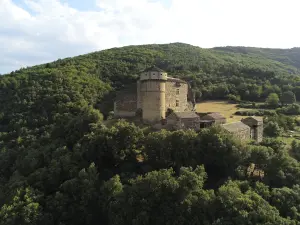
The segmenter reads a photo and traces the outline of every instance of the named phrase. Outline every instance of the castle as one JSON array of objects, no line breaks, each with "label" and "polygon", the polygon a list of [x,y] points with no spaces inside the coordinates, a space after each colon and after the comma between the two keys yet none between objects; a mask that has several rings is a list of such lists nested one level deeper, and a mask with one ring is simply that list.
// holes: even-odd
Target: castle
[{"label": "castle", "polygon": [[143,123],[147,123],[160,128],[168,128],[167,124],[174,129],[192,129],[199,130],[199,129],[217,124],[221,125],[224,129],[243,140],[252,139],[258,142],[262,141],[263,135],[263,122],[261,118],[251,117],[245,118],[238,122],[230,123],[226,123],[226,118],[217,112],[200,115],[195,112],[195,103],[192,90],[187,82],[177,78],[169,77],[166,72],[154,66],[147,69],[140,73],[140,78],[136,83],[117,93],[117,94],[114,104],[114,116],[117,118],[133,118],[138,117],[142,119]]},{"label": "castle", "polygon": [[166,114],[168,110],[176,112],[193,111],[193,96],[192,91],[187,82],[177,78],[168,77],[166,72],[156,67],[152,67],[145,70],[141,73],[140,78],[137,83],[126,89],[118,93],[114,105],[114,113],[115,117],[134,117],[139,113],[140,113],[144,122],[149,123],[154,123],[159,122],[164,119],[166,119]]}]

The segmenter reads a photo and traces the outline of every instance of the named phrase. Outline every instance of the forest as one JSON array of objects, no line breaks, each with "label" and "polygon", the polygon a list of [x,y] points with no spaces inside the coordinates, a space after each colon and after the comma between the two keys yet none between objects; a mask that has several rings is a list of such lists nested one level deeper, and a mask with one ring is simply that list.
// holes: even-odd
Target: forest
[{"label": "forest", "polygon": [[293,142],[289,150],[285,148],[284,143],[270,135],[261,144],[241,142],[217,126],[198,131],[188,130],[169,131],[163,130],[154,132],[151,128],[138,126],[124,120],[107,123],[107,117],[112,109],[113,97],[117,91],[137,80],[140,71],[149,66],[156,65],[172,75],[190,81],[197,101],[220,99],[236,100],[245,105],[251,105],[255,102],[266,102],[271,109],[275,93],[279,99],[286,99],[287,93],[293,93],[293,106],[288,103],[276,106],[276,114],[264,119],[268,122],[277,122],[282,126],[288,124],[288,107],[297,108],[296,99],[300,99],[300,67],[295,55],[300,54],[300,49],[286,50],[258,49],[235,47],[205,49],[181,43],[133,46],[110,49],[22,69],[0,76],[0,224],[7,225],[132,225],[185,225],[300,224],[300,142]]}]

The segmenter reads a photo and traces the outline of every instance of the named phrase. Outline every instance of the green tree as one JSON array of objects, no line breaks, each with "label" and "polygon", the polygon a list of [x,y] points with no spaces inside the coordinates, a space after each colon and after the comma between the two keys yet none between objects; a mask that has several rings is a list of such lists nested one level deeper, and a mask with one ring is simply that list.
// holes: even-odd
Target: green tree
[{"label": "green tree", "polygon": [[266,100],[266,104],[270,106],[271,107],[277,107],[279,104],[279,98],[277,94],[276,93],[272,93],[270,94],[269,94]]},{"label": "green tree", "polygon": [[0,225],[24,225],[28,224],[29,225],[33,225],[37,224],[42,219],[41,206],[37,201],[37,197],[34,192],[31,188],[27,188],[23,189],[18,189],[16,193],[8,204],[4,204],[1,208],[0,213]]},{"label": "green tree", "polygon": [[294,140],[291,145],[291,150],[292,156],[298,160],[299,162],[300,160],[300,142],[299,142],[295,140]]},{"label": "green tree", "polygon": [[283,105],[292,104],[296,102],[296,98],[295,94],[291,91],[285,91],[287,92],[283,92],[281,97],[280,100]]},{"label": "green tree", "polygon": [[224,185],[219,188],[218,193],[218,198],[219,206],[217,210],[218,218],[213,224],[233,224],[231,225],[248,224],[292,224],[292,221],[285,219],[280,216],[279,212],[276,208],[272,206],[258,194],[251,190],[247,190],[243,192],[239,186],[238,182],[229,181]]},{"label": "green tree", "polygon": [[282,131],[282,130],[279,126],[277,122],[276,122],[271,121],[267,123],[264,128],[264,134],[270,137],[277,137],[281,135]]}]

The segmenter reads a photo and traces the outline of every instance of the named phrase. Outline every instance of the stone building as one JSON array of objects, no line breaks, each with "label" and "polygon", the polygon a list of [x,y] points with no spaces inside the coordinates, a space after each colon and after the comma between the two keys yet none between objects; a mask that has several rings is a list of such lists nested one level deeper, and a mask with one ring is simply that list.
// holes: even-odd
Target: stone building
[{"label": "stone building", "polygon": [[177,78],[168,77],[167,73],[156,67],[152,67],[141,72],[139,80],[133,85],[128,88],[117,93],[116,99],[114,103],[114,111],[115,117],[135,117],[139,111],[144,122],[154,123],[165,119],[167,110],[170,109],[175,112],[191,111],[194,106],[193,102],[193,97],[191,89],[187,82]]},{"label": "stone building", "polygon": [[251,128],[247,125],[240,121],[238,122],[236,122],[225,124],[220,125],[226,130],[231,133],[238,138],[242,140],[249,140],[250,138],[250,132]]},{"label": "stone building", "polygon": [[263,139],[263,120],[262,118],[254,117],[248,117],[243,119],[239,122],[230,123],[226,124],[222,124],[221,126],[228,131],[237,137],[243,140],[249,140],[251,139],[256,141],[257,142],[261,142]]},{"label": "stone building", "polygon": [[167,118],[167,123],[168,125],[172,125],[173,128],[178,129],[190,129],[199,130],[200,128],[200,117],[194,112],[172,112]]},{"label": "stone building", "polygon": [[250,138],[256,141],[257,142],[261,142],[263,139],[263,118],[256,117],[252,116],[253,117],[249,117],[242,119],[242,122],[250,127],[251,131],[250,136]]},{"label": "stone building", "polygon": [[116,97],[114,104],[114,116],[116,117],[120,117],[124,118],[129,117],[133,117],[136,115],[137,107],[137,100],[136,89],[136,85],[132,85],[119,92],[117,92]]},{"label": "stone building", "polygon": [[[204,115],[200,115],[194,112],[195,103],[193,94],[191,88],[187,82],[177,78],[169,77],[166,72],[156,67],[152,67],[141,72],[139,80],[134,84],[117,93],[114,105],[114,113],[115,117],[120,118],[140,117],[144,123],[148,123],[160,129],[168,127],[172,127],[176,129],[194,129],[196,130],[214,125],[220,125],[226,130],[241,139],[244,140],[252,139],[258,142],[261,142],[263,137],[263,120],[256,117],[248,117],[239,122],[231,123],[226,124],[226,118],[219,113],[215,112]],[[167,118],[166,117],[167,112],[171,112]]]},{"label": "stone building", "polygon": [[220,113],[214,112],[215,113],[211,113],[201,116],[200,125],[201,128],[203,128],[211,126],[215,124],[216,125],[225,124],[226,122],[226,118],[222,115]]}]

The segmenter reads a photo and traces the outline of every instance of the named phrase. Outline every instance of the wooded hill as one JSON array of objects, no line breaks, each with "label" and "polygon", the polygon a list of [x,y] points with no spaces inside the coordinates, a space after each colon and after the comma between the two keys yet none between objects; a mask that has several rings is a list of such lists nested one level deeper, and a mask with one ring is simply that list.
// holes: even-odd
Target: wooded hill
[{"label": "wooded hill", "polygon": [[[223,99],[230,94],[247,101],[261,101],[270,93],[283,94],[287,89],[300,96],[300,78],[296,61],[291,54],[286,62],[275,60],[271,49],[266,53],[240,52],[234,48],[203,49],[185,44],[176,44],[131,46],[106,50],[19,70],[0,77],[0,224],[11,225],[33,224],[54,225],[94,225],[98,224],[117,225],[142,224],[146,225],[187,224],[299,224],[300,218],[300,170],[299,155],[300,145],[293,145],[293,157],[288,154],[282,143],[274,139],[266,139],[261,145],[241,143],[217,127],[200,131],[152,132],[148,129],[142,129],[123,121],[105,127],[102,115],[110,112],[114,92],[135,81],[140,71],[146,67],[155,65],[165,70],[171,75],[180,77],[189,81],[196,93],[196,99]],[[264,170],[264,177],[257,177],[254,172],[248,170],[252,162],[256,165],[256,171]]]}]

